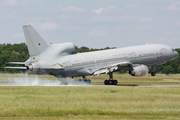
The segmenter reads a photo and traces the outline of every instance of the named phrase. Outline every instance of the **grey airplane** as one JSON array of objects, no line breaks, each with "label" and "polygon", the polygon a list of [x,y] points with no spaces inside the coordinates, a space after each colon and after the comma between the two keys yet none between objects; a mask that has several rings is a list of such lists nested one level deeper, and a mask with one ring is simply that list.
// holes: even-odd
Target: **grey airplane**
[{"label": "grey airplane", "polygon": [[93,76],[97,75],[98,76],[102,74],[109,74],[109,80],[105,80],[104,83],[106,85],[117,85],[118,81],[113,79],[113,72],[123,70],[127,70],[133,76],[143,76],[149,73],[148,67],[152,67],[153,71],[150,75],[155,76],[154,68],[159,65],[167,62],[177,58],[179,54],[175,50],[170,47],[166,45],[158,44],[149,44],[122,48],[106,50],[92,52],[80,53],[74,53],[75,48],[74,44],[70,42],[66,43],[56,44],[50,44],[46,43],[43,39],[31,25],[24,25],[23,28],[24,33],[27,44],[30,57],[27,61],[23,62],[10,62],[7,64],[24,64],[26,67],[4,67],[6,68],[25,69],[33,71],[40,71],[46,74],[54,75],[59,78],[68,77],[77,77],[82,76],[82,80],[87,83],[91,84],[91,80],[87,80],[85,76],[89,76],[89,75]]}]

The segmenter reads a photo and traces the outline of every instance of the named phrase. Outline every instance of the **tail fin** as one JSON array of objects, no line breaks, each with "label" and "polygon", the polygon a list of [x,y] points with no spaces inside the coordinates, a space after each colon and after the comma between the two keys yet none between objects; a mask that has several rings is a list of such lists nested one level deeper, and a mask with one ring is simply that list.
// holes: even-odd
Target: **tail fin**
[{"label": "tail fin", "polygon": [[23,27],[22,25],[24,33],[28,48],[30,56],[34,56],[38,55],[44,51],[48,46],[48,45],[43,39],[31,25],[24,25]]}]

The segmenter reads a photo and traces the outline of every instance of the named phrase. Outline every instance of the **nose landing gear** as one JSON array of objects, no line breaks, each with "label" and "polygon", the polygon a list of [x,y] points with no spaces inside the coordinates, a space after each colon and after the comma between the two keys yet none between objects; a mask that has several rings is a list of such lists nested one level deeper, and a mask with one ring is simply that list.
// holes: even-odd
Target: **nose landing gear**
[{"label": "nose landing gear", "polygon": [[104,83],[106,85],[117,85],[118,83],[118,81],[117,80],[113,80],[113,73],[111,71],[109,74],[110,79],[109,77],[109,80],[105,80]]},{"label": "nose landing gear", "polygon": [[152,72],[151,75],[152,76],[156,76],[156,72]]},{"label": "nose landing gear", "polygon": [[152,66],[152,69],[151,76],[156,76],[156,73],[154,69],[156,67]]}]

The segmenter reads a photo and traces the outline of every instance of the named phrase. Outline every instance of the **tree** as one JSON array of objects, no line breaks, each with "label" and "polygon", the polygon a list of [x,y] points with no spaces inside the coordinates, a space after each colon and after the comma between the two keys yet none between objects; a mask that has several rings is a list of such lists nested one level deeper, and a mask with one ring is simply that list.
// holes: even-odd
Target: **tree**
[{"label": "tree", "polygon": [[13,61],[19,62],[20,60],[21,54],[20,53],[15,51],[14,49],[11,53],[11,55],[9,59]]},{"label": "tree", "polygon": [[180,73],[180,64],[177,69],[177,72]]},{"label": "tree", "polygon": [[169,74],[170,73],[174,73],[174,69],[170,66],[165,66],[162,71],[162,73]]},{"label": "tree", "polygon": [[[152,67],[149,67],[149,73],[152,73],[153,72]],[[157,72],[157,70],[158,69],[154,68],[154,72]]]},{"label": "tree", "polygon": [[[4,63],[11,62],[22,62],[26,61],[29,57],[28,48],[27,50],[27,45],[25,43],[22,43],[18,44],[0,44],[0,71],[9,72],[19,72],[24,70],[14,69],[6,69],[2,68],[8,66]],[[10,65],[13,66],[19,66],[17,65]]]}]

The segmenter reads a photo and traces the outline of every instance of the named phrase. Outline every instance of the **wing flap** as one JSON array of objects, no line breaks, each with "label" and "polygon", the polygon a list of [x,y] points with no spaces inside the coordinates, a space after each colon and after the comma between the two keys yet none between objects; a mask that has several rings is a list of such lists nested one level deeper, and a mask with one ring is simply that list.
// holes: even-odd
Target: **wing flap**
[{"label": "wing flap", "polygon": [[129,62],[120,62],[122,63],[112,65],[104,68],[101,68],[97,70],[95,70],[93,76],[97,75],[98,76],[101,74],[107,74],[111,72],[115,71],[122,67],[129,67],[133,66],[133,64]]}]

